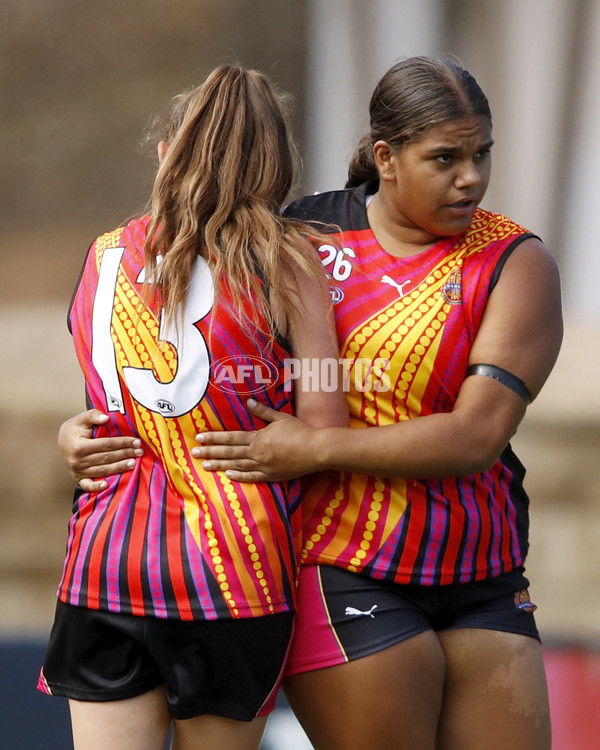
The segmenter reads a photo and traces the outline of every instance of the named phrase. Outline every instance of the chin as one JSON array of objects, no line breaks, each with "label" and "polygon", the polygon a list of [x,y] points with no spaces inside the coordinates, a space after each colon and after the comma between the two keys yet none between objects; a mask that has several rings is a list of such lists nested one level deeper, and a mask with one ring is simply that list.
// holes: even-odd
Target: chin
[{"label": "chin", "polygon": [[473,217],[474,211],[471,215],[452,222],[449,222],[446,226],[447,231],[443,234],[450,236],[459,235],[464,234],[467,230],[470,224]]}]

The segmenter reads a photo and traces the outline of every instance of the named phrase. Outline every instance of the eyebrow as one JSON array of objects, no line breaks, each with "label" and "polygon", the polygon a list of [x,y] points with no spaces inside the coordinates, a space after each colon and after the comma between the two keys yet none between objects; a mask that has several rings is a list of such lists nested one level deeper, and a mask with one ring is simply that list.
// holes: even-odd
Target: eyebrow
[{"label": "eyebrow", "polygon": [[[455,153],[460,151],[461,147],[446,145],[441,144],[430,149],[430,153],[432,154]],[[495,140],[491,139],[480,145],[477,150],[486,150],[490,149],[494,145],[494,141]]]}]

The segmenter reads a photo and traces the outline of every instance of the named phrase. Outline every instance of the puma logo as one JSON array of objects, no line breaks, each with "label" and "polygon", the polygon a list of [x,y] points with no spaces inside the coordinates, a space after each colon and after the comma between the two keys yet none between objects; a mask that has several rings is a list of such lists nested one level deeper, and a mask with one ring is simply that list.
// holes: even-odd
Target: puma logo
[{"label": "puma logo", "polygon": [[353,607],[346,607],[345,612],[345,616],[368,616],[374,619],[373,611],[377,608],[378,604],[374,604],[369,611],[362,611]]},{"label": "puma logo", "polygon": [[411,280],[407,280],[401,284],[399,284],[390,277],[385,274],[381,279],[381,283],[385,283],[390,285],[397,289],[401,298],[404,294],[403,287],[408,284],[409,284]]}]

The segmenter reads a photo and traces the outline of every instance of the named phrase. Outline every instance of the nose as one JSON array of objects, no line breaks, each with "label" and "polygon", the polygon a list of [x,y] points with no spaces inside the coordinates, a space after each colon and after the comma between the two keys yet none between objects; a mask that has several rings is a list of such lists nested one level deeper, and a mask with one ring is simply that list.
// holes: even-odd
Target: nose
[{"label": "nose", "polygon": [[470,188],[479,185],[482,181],[482,175],[480,170],[473,160],[469,159],[461,162],[455,178],[455,186],[458,188]]}]

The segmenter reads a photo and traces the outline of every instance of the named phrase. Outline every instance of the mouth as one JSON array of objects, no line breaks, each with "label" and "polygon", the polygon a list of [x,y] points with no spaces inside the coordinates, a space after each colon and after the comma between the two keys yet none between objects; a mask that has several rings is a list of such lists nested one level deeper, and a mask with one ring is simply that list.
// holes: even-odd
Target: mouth
[{"label": "mouth", "polygon": [[447,205],[447,207],[452,213],[461,215],[470,213],[476,208],[477,204],[477,199],[469,199],[455,202]]}]

